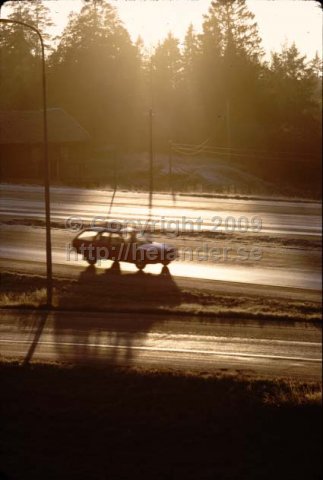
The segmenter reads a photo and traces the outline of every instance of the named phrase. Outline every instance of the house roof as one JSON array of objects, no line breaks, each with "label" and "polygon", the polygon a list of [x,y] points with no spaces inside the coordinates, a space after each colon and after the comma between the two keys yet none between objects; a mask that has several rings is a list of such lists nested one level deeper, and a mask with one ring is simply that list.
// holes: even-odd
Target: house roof
[{"label": "house roof", "polygon": [[[37,111],[0,111],[0,144],[35,144],[43,142],[43,110]],[[48,129],[48,142],[53,143],[82,142],[87,141],[91,138],[88,133],[75,119],[60,108],[52,108],[47,109]]]}]

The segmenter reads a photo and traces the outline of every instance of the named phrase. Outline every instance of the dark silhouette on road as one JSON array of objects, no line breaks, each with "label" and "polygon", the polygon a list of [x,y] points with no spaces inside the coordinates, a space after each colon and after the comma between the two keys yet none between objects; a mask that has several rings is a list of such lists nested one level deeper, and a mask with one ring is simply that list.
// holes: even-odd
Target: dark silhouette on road
[{"label": "dark silhouette on road", "polygon": [[[133,273],[123,273],[118,262],[114,262],[111,267],[101,273],[95,266],[91,265],[81,272],[78,280],[60,298],[59,307],[63,309],[72,309],[80,312],[80,321],[83,325],[84,340],[80,343],[79,338],[74,340],[72,329],[69,335],[69,344],[68,359],[73,361],[88,362],[90,358],[99,357],[106,363],[118,365],[127,365],[131,364],[133,353],[133,348],[142,344],[145,337],[155,322],[161,320],[158,311],[181,304],[181,292],[166,266],[162,267],[160,275],[154,275],[140,271]],[[61,319],[58,311],[54,319],[54,337],[61,337],[71,326]],[[86,311],[105,310],[106,322],[102,320],[94,326],[87,320]],[[126,315],[119,315],[120,320],[111,322],[111,313],[120,312]],[[56,347],[60,352],[62,359],[66,358],[63,345],[57,343]],[[104,349],[98,345],[103,336],[109,346]],[[71,346],[73,351],[71,355]]]}]

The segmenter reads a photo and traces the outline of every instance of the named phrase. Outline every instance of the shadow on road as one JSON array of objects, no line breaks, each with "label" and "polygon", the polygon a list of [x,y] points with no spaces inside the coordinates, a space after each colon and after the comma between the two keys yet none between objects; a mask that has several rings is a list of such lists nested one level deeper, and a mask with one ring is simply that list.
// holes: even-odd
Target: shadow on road
[{"label": "shadow on road", "polygon": [[94,266],[90,266],[83,270],[79,276],[78,281],[59,299],[59,307],[68,307],[72,304],[76,307],[89,307],[96,309],[105,309],[109,307],[119,311],[130,310],[139,310],[169,306],[177,306],[181,301],[181,292],[175,281],[171,275],[168,267],[163,267],[160,274],[156,275],[139,271],[134,273],[122,272],[118,263],[116,261],[112,266],[101,273]]},{"label": "shadow on road", "polygon": [[31,362],[39,341],[43,332],[48,316],[48,312],[46,311],[42,311],[44,312],[41,312],[39,317],[33,317],[35,318],[31,333],[31,342],[25,357],[23,361],[23,365],[27,365]]},{"label": "shadow on road", "polygon": [[[102,273],[93,266],[87,267],[80,275],[77,281],[67,291],[62,293],[58,303],[61,310],[73,310],[68,318],[58,312],[54,313],[53,324],[53,334],[55,341],[55,348],[61,359],[87,363],[100,361],[118,365],[127,365],[131,364],[134,352],[144,346],[146,337],[155,322],[161,322],[161,316],[157,312],[166,308],[173,307],[181,303],[181,292],[169,271],[168,267],[163,267],[159,276],[139,271],[135,273],[123,273],[117,263],[113,263],[111,267]],[[96,316],[95,311],[100,312]]]}]

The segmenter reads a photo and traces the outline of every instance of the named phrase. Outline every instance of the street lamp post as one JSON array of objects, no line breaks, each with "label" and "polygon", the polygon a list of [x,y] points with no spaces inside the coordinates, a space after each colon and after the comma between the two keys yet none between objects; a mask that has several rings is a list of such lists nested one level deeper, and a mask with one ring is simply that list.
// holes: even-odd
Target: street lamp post
[{"label": "street lamp post", "polygon": [[149,216],[152,216],[153,194],[153,187],[154,189],[153,182],[153,112],[152,107],[149,111]]},{"label": "street lamp post", "polygon": [[52,305],[52,262],[51,239],[50,208],[50,168],[48,156],[48,140],[47,117],[47,98],[46,83],[45,60],[44,43],[41,34],[37,28],[28,24],[16,20],[0,19],[0,23],[17,24],[30,29],[38,35],[41,44],[42,60],[42,87],[43,109],[43,133],[44,155],[44,178],[45,200],[46,231],[46,260],[47,282],[47,306],[49,309]]},{"label": "street lamp post", "polygon": [[154,161],[153,142],[153,65],[152,50],[152,46],[150,46],[150,100],[151,106],[149,110],[149,220],[152,216],[153,196],[153,187],[154,189],[153,180],[153,165]]}]

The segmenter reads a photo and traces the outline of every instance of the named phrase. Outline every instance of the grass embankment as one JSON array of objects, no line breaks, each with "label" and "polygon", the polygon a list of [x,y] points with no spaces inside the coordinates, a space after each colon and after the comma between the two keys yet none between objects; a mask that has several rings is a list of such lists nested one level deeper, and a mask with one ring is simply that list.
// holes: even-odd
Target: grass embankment
[{"label": "grass embankment", "polygon": [[[163,313],[169,313],[179,315],[195,315],[213,317],[251,319],[262,320],[321,321],[321,307],[319,302],[255,295],[248,296],[235,293],[222,294],[214,290],[199,288],[180,288],[171,275],[158,275],[144,274],[139,272],[135,274],[121,274],[110,269],[98,274],[94,267],[89,267],[80,274],[79,279],[62,279],[56,278],[54,282],[53,303],[54,308],[63,310],[104,311],[124,313],[128,312]],[[3,273],[1,279],[0,308],[37,308],[46,302],[46,277]]]},{"label": "grass embankment", "polygon": [[1,363],[0,368],[2,413],[1,468],[4,478],[19,480],[56,479],[98,480],[139,479],[159,480],[172,479],[277,479],[316,479],[320,477],[321,421],[321,385],[294,383],[278,380],[253,379],[225,376],[195,376],[191,374],[181,375],[177,373],[106,368],[72,367],[34,364],[26,367],[13,363]]}]

